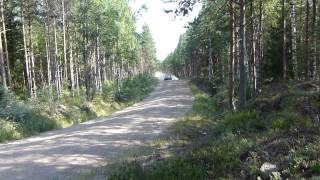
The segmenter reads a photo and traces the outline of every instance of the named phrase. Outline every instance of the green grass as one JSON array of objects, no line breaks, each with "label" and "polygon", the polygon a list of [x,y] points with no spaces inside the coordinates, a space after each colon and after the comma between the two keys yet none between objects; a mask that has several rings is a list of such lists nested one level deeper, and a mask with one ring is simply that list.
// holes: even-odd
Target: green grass
[{"label": "green grass", "polygon": [[[90,102],[86,101],[85,96],[85,92],[82,90],[72,98],[71,94],[67,91],[63,91],[62,96],[58,99],[52,100],[48,95],[50,94],[46,91],[40,91],[37,99],[32,99],[24,101],[19,100],[16,96],[7,90],[0,87],[0,142],[2,142],[19,139],[47,131],[67,127],[87,121],[95,118],[108,116],[108,115],[131,105],[147,96],[157,84],[158,81],[153,77],[146,75],[140,75],[124,81],[122,85],[124,100],[119,102],[114,100],[115,84],[111,81],[106,82],[103,86],[103,90],[101,94],[94,97],[94,99]],[[131,95],[130,92],[134,92]]]},{"label": "green grass", "polygon": [[[109,172],[112,179],[166,179],[170,180],[187,179],[255,179],[259,177],[263,179],[296,178],[308,178],[320,176],[320,129],[316,117],[320,115],[318,107],[320,94],[297,91],[292,88],[283,92],[270,92],[271,95],[265,95],[250,103],[245,112],[229,112],[220,107],[226,107],[226,93],[223,91],[212,98],[195,86],[191,86],[195,99],[192,112],[177,122],[173,127],[173,132],[166,138],[159,139],[149,144],[157,154],[160,148],[162,158],[150,156],[149,160],[139,157],[132,157],[114,166],[118,166]],[[265,173],[260,171],[260,166],[266,162],[276,164],[278,169],[275,173]],[[170,156],[165,156],[164,147],[166,151],[170,152]]]}]

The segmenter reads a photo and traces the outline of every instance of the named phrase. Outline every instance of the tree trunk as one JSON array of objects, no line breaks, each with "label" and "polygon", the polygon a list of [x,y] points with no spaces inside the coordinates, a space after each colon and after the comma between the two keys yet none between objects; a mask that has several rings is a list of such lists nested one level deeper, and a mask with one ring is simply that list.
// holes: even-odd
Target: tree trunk
[{"label": "tree trunk", "polygon": [[62,91],[61,88],[61,83],[60,70],[60,66],[58,51],[57,33],[57,28],[56,17],[54,17],[53,22],[54,20],[54,25],[53,23],[54,29],[54,42],[55,46],[54,46],[55,51],[54,55],[55,71],[55,78],[56,88],[58,99],[60,96]]},{"label": "tree trunk", "polygon": [[70,41],[69,39],[70,45],[70,55],[69,59],[70,73],[71,90],[72,96],[76,95],[74,94],[75,90],[75,85],[74,74],[74,70],[73,55],[73,45],[72,38],[70,35]]},{"label": "tree trunk", "polygon": [[87,100],[91,100],[91,72],[90,74],[91,69],[88,58],[88,0],[83,0],[83,38],[83,59],[85,67],[85,78],[86,96]]},{"label": "tree trunk", "polygon": [[317,52],[316,48],[317,44],[317,31],[316,26],[317,22],[317,5],[316,0],[312,0],[312,18],[311,31],[310,36],[311,34],[311,41],[310,39],[311,44],[310,55],[310,77],[313,79],[317,78],[316,77],[316,70]]},{"label": "tree trunk", "polygon": [[234,20],[235,20],[234,13],[234,7],[233,0],[229,0],[229,15],[230,13],[229,28],[230,37],[229,48],[229,89],[229,107],[231,111],[237,110],[236,109],[235,101],[234,84],[234,62],[235,48],[234,44],[235,32],[234,25],[235,27]]},{"label": "tree trunk", "polygon": [[296,13],[295,4],[295,0],[290,0],[291,11],[290,15],[291,19],[291,47],[292,55],[291,59],[293,67],[293,72],[294,78],[292,79],[298,79],[298,70],[297,53],[297,36],[296,19]]},{"label": "tree trunk", "polygon": [[10,62],[8,48],[7,37],[6,32],[6,28],[4,12],[4,0],[0,0],[1,12],[2,26],[3,40],[5,51],[5,61],[4,61],[6,65],[6,71],[7,85],[10,86],[11,84],[11,77]]},{"label": "tree trunk", "polygon": [[30,67],[29,50],[27,46],[27,36],[25,20],[25,15],[24,11],[25,11],[23,2],[21,0],[21,19],[22,23],[23,39],[23,45],[25,62],[25,78],[27,93],[29,97],[33,97],[32,86],[32,82],[30,74]]},{"label": "tree trunk", "polygon": [[310,31],[309,30],[309,17],[310,11],[309,0],[306,0],[306,19],[305,24],[306,22],[305,33],[306,34],[305,41],[305,80],[309,80],[310,78],[309,72],[310,68],[309,65],[310,67],[309,52],[310,52],[309,49],[310,48],[309,45],[310,38],[309,35]]},{"label": "tree trunk", "polygon": [[286,45],[286,21],[285,4],[285,0],[282,0],[282,31],[283,35],[282,44],[282,54],[283,70],[283,78],[286,79],[287,79],[287,62]]},{"label": "tree trunk", "polygon": [[66,31],[66,23],[65,6],[65,0],[61,0],[62,8],[62,20],[63,36],[63,46],[64,62],[63,60],[64,64],[65,74],[64,78],[67,79],[67,73],[68,75],[67,68],[68,70],[67,65],[67,48]]},{"label": "tree trunk", "polygon": [[245,6],[246,0],[239,0],[240,10],[240,17],[239,15],[240,20],[239,39],[240,37],[239,46],[240,55],[239,57],[240,75],[240,83],[239,92],[240,106],[240,110],[244,110],[245,109],[246,101],[246,79],[245,60]]},{"label": "tree trunk", "polygon": [[96,57],[95,61],[96,65],[96,78],[95,76],[96,82],[96,91],[100,92],[102,91],[101,87],[102,88],[101,78],[100,63],[100,26],[99,28],[100,21],[100,17],[97,17],[96,22],[96,51],[95,49],[96,54],[95,57]]},{"label": "tree trunk", "polygon": [[5,89],[6,87],[7,89],[7,84],[6,80],[7,81],[6,77],[5,66],[3,52],[2,41],[2,37],[0,33],[0,70],[1,82]]}]

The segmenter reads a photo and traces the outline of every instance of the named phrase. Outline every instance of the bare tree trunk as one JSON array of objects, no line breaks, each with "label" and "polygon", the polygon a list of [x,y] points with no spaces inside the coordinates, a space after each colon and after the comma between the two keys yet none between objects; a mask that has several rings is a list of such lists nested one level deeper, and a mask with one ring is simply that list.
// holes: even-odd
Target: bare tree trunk
[{"label": "bare tree trunk", "polygon": [[213,61],[212,52],[213,54],[212,41],[210,36],[209,38],[209,58],[208,65],[209,63],[208,70],[208,75],[209,81],[211,85],[210,85],[212,89],[213,81]]},{"label": "bare tree trunk", "polygon": [[91,100],[91,72],[90,74],[91,69],[88,58],[88,0],[83,0],[83,20],[83,59],[85,67],[85,80],[86,94],[87,100]]},{"label": "bare tree trunk", "polygon": [[239,92],[240,106],[240,110],[244,110],[245,109],[246,101],[246,79],[245,60],[245,8],[246,10],[245,6],[246,0],[239,0],[240,10],[240,17],[239,15],[240,20],[239,39],[240,37],[239,48],[240,54],[239,58],[240,72],[240,83]]},{"label": "bare tree trunk", "polygon": [[67,68],[68,70],[67,65],[67,48],[66,31],[66,18],[65,11],[66,13],[65,8],[65,0],[61,0],[62,8],[62,20],[63,36],[63,46],[64,62],[63,60],[64,64],[64,67],[65,71],[64,69],[65,74],[64,78],[67,79],[67,73],[68,75]]},{"label": "bare tree trunk", "polygon": [[0,33],[0,72],[2,85],[6,88],[7,88],[7,84],[6,80],[7,82],[6,75],[5,66],[3,52],[2,41],[2,37]]},{"label": "bare tree trunk", "polygon": [[70,35],[70,41],[69,39],[70,47],[70,55],[69,59],[70,73],[71,90],[72,96],[76,95],[74,94],[75,90],[74,72],[73,54],[73,45],[72,38]]},{"label": "bare tree trunk", "polygon": [[291,19],[291,47],[292,55],[291,59],[293,67],[293,69],[294,79],[298,79],[298,70],[297,53],[297,36],[296,19],[296,15],[295,0],[290,0],[291,11],[290,15]]},{"label": "bare tree trunk", "polygon": [[25,66],[25,76],[27,88],[28,96],[31,97],[33,96],[32,87],[32,83],[30,73],[30,64],[29,55],[29,51],[27,47],[27,34],[25,24],[24,5],[21,1],[21,19],[22,23],[23,39],[24,50]]},{"label": "bare tree trunk", "polygon": [[102,66],[103,74],[103,81],[104,83],[107,79],[106,64],[106,53],[103,53],[103,68]]},{"label": "bare tree trunk", "polygon": [[58,49],[57,34],[57,28],[56,17],[54,17],[54,25],[53,23],[54,29],[54,39],[55,49],[54,47],[55,51],[54,55],[55,67],[55,77],[56,89],[58,97],[60,97],[62,91],[61,89],[61,85],[60,68],[60,61],[58,55],[59,57],[58,53]]},{"label": "bare tree trunk", "polygon": [[309,72],[310,68],[309,51],[310,53],[309,48],[309,43],[310,39],[309,34],[310,33],[309,30],[309,13],[310,15],[309,10],[310,12],[309,0],[306,0],[306,19],[305,23],[306,23],[305,31],[306,35],[305,40],[305,49],[306,47],[305,52],[305,80],[309,80],[310,78]]},{"label": "bare tree trunk", "polygon": [[256,33],[258,28],[255,26],[257,25],[255,15],[255,6],[254,1],[251,1],[250,5],[251,7],[251,45],[251,59],[252,59],[250,67],[252,67],[252,72],[250,75],[252,79],[252,97],[254,97],[256,96],[257,84],[257,74],[256,67],[258,57],[257,56],[256,43],[257,45],[257,33]]},{"label": "bare tree trunk", "polygon": [[235,98],[234,85],[235,78],[234,77],[234,62],[235,48],[234,44],[235,32],[234,26],[235,26],[234,20],[235,21],[234,11],[234,7],[233,0],[229,0],[229,12],[230,16],[229,25],[230,38],[229,47],[229,86],[229,107],[232,111],[236,110]]},{"label": "bare tree trunk", "polygon": [[102,88],[101,78],[100,63],[100,29],[99,25],[100,21],[100,17],[97,17],[96,22],[96,48],[95,52],[96,52],[95,58],[96,57],[95,61],[96,65],[96,78],[95,76],[96,82],[96,89],[99,93],[100,92],[102,91],[101,87]]},{"label": "bare tree trunk", "polygon": [[311,33],[311,38],[310,43],[311,41],[310,58],[310,75],[312,79],[315,79],[316,77],[316,70],[317,52],[316,48],[317,44],[317,31],[316,26],[317,22],[317,7],[316,0],[312,0],[312,16]]},{"label": "bare tree trunk", "polygon": [[8,48],[7,37],[6,32],[6,28],[4,12],[4,0],[0,0],[1,11],[2,27],[3,39],[5,51],[5,61],[4,61],[6,65],[6,71],[7,85],[10,86],[11,84],[11,77],[10,62]]},{"label": "bare tree trunk", "polygon": [[29,42],[28,47],[29,45],[30,64],[31,72],[30,72],[32,84],[32,93],[33,93],[32,97],[37,97],[37,92],[36,94],[37,90],[36,81],[35,66],[35,62],[34,62],[35,60],[33,47],[32,32],[33,28],[32,30],[32,23],[30,19],[29,20],[29,27],[28,38]]},{"label": "bare tree trunk", "polygon": [[287,62],[286,45],[286,40],[287,42],[286,33],[286,21],[285,4],[285,0],[282,0],[282,31],[283,35],[282,44],[282,54],[283,70],[283,78],[286,79],[287,79]]}]

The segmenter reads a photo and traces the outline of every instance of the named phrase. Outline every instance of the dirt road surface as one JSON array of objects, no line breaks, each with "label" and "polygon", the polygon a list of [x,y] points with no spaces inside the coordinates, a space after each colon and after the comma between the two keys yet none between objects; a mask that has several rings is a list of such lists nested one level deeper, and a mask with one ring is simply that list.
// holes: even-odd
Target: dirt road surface
[{"label": "dirt road surface", "polygon": [[156,138],[178,118],[182,116],[191,109],[193,99],[187,82],[178,80],[179,81],[161,81],[159,85],[150,96],[143,101],[122,111],[117,112],[106,118],[91,121],[75,126],[68,128],[50,132],[26,139],[0,145],[0,180],[34,180],[67,179],[73,175],[88,171],[93,168],[102,166],[113,160],[120,158],[122,152],[141,145],[145,142]]}]

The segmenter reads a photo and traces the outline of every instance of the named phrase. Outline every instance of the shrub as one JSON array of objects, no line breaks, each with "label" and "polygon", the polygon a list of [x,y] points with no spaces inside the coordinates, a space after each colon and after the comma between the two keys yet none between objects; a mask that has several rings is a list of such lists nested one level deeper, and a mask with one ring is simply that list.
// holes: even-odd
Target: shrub
[{"label": "shrub", "polygon": [[281,129],[279,130],[294,128],[307,128],[312,126],[312,120],[309,118],[304,117],[294,112],[285,111],[281,111],[283,112],[275,113],[271,115],[273,119],[271,123],[271,128],[276,129]]},{"label": "shrub", "polygon": [[7,121],[0,119],[0,142],[3,142],[7,140],[13,140],[20,139],[22,136],[18,129],[18,124],[8,121]]},{"label": "shrub", "polygon": [[48,118],[44,116],[40,115],[40,112],[38,112],[21,103],[14,102],[11,105],[7,110],[9,115],[9,118],[13,121],[19,124],[22,128],[25,135],[29,135],[50,130],[57,128],[57,125],[55,121]]},{"label": "shrub", "polygon": [[262,119],[258,118],[256,112],[246,111],[244,112],[240,112],[228,113],[225,117],[223,124],[223,127],[234,131],[237,130],[244,130],[253,131],[265,129],[265,124],[260,120]]},{"label": "shrub", "polygon": [[146,97],[147,94],[151,92],[157,83],[158,82],[157,79],[150,75],[139,75],[132,78],[123,81],[122,86],[122,98],[126,101],[137,101],[141,100]]}]

